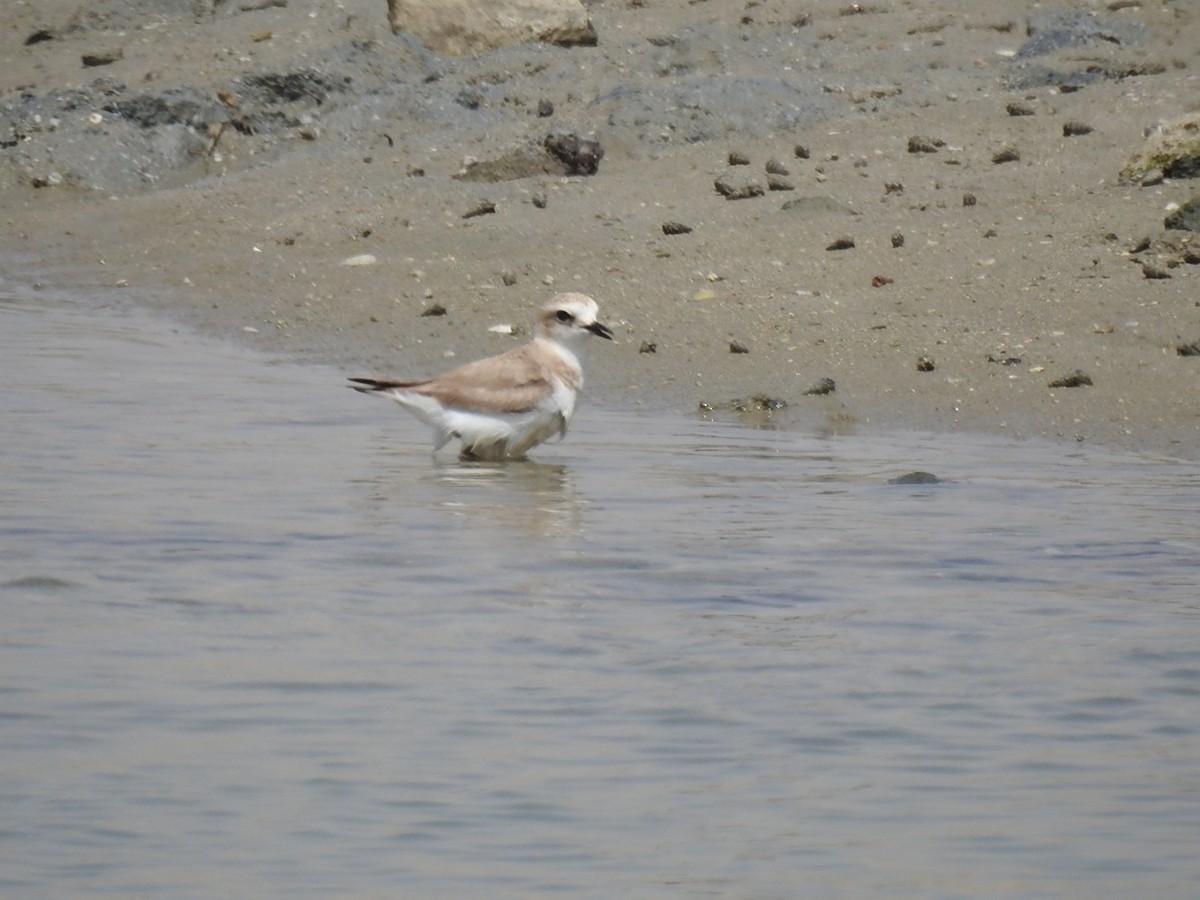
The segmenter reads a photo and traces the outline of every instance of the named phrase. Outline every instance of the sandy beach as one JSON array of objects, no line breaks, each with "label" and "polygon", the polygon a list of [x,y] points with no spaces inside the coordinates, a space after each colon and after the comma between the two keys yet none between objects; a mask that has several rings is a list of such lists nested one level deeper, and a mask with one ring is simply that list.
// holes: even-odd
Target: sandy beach
[{"label": "sandy beach", "polygon": [[[1191,231],[1164,228],[1164,217],[1200,193],[1196,179],[1170,173],[1124,181],[1119,174],[1157,123],[1200,110],[1200,9],[1190,2],[929,3],[597,2],[588,4],[596,46],[515,45],[468,57],[442,57],[388,27],[384,0],[199,5],[187,0],[124,3],[12,2],[0,40],[0,187],[6,280],[104,303],[139,302],[192,326],[287,357],[336,364],[352,375],[417,376],[510,347],[527,333],[534,308],[560,289],[592,294],[620,343],[594,348],[588,362],[587,403],[772,420],[782,426],[840,432],[885,428],[1039,436],[1200,459],[1200,331],[1200,262]],[[573,172],[544,147],[554,135],[596,142],[603,149],[594,173]]]}]

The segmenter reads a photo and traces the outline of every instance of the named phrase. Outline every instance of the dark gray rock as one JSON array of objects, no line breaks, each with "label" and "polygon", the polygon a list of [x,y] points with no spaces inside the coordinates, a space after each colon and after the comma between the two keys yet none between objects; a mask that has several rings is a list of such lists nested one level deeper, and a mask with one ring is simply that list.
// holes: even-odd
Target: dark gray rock
[{"label": "dark gray rock", "polygon": [[1101,16],[1082,11],[1045,11],[1031,13],[1027,21],[1027,40],[1017,51],[1017,58],[1029,58],[1048,54],[1067,47],[1108,45],[1129,46],[1138,43],[1146,30],[1141,23],[1124,18],[1112,16]]},{"label": "dark gray rock", "polygon": [[1185,202],[1177,209],[1164,218],[1164,228],[1171,230],[1182,230],[1194,232],[1200,232],[1200,197],[1195,197]]}]

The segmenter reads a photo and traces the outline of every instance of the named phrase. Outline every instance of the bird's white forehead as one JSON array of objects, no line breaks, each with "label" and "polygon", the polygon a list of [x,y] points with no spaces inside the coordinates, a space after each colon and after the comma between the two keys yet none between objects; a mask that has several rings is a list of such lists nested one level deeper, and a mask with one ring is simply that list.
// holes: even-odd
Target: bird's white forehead
[{"label": "bird's white forehead", "polygon": [[566,310],[578,316],[594,319],[598,312],[598,306],[592,298],[584,294],[575,292],[564,292],[556,295],[544,306],[542,311],[543,315],[551,315],[559,310]]}]

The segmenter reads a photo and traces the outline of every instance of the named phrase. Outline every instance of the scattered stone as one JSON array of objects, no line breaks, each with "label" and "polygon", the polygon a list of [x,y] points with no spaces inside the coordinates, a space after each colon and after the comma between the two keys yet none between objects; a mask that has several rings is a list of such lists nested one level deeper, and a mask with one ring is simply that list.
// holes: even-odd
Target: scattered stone
[{"label": "scattered stone", "polygon": [[1137,239],[1131,247],[1129,252],[1134,254],[1141,253],[1149,249],[1152,244],[1152,240],[1150,236],[1146,235]]},{"label": "scattered stone", "polygon": [[1145,26],[1135,21],[1115,16],[1101,16],[1088,11],[1059,11],[1031,12],[1026,22],[1027,41],[1017,50],[1017,58],[1026,58],[1048,54],[1067,47],[1090,46],[1128,46],[1138,42],[1145,30]]},{"label": "scattered stone", "polygon": [[537,193],[532,195],[530,199],[531,204],[536,208],[541,209],[545,209],[547,205],[547,196],[543,193]]},{"label": "scattered stone", "polygon": [[1147,187],[1156,186],[1162,184],[1165,179],[1165,175],[1162,169],[1156,168],[1152,168],[1145,173],[1140,180],[1139,185],[1143,187]]},{"label": "scattered stone", "polygon": [[885,195],[900,195],[904,193],[904,185],[899,182],[885,182]]},{"label": "scattered stone", "polygon": [[721,409],[726,409],[741,413],[770,413],[785,408],[788,404],[782,399],[769,397],[765,395],[756,395],[749,398],[736,398],[724,404],[711,405],[702,403],[701,408],[707,411],[713,411]]},{"label": "scattered stone", "polygon": [[1171,274],[1163,268],[1151,263],[1142,263],[1142,271],[1144,278],[1152,280],[1164,280],[1172,278]]},{"label": "scattered stone", "polygon": [[547,99],[540,99],[537,106],[537,116],[540,118],[546,118],[551,116],[554,114],[555,108],[553,103]]},{"label": "scattered stone", "polygon": [[995,357],[989,354],[986,359],[990,363],[997,364],[1008,367],[1018,365],[1022,363],[1022,359],[1018,357],[1014,357],[1010,356],[1006,357]]},{"label": "scattered stone", "polygon": [[848,236],[844,236],[835,240],[825,248],[828,251],[839,251],[855,248],[855,242],[853,238]]},{"label": "scattered stone", "polygon": [[751,160],[746,154],[736,151],[732,151],[728,153],[727,161],[730,166],[747,166],[751,164]]},{"label": "scattered stone", "polygon": [[892,84],[876,84],[850,88],[846,88],[845,93],[852,104],[863,104],[872,101],[901,95],[904,91],[900,86]]},{"label": "scattered stone", "polygon": [[833,393],[836,389],[836,384],[833,378],[823,377],[803,392],[803,396],[824,396]]},{"label": "scattered stone", "polygon": [[1164,218],[1164,227],[1169,230],[1179,230],[1195,232],[1200,232],[1200,197],[1196,197],[1186,201]]},{"label": "scattered stone", "polygon": [[573,133],[551,132],[544,140],[543,144],[547,151],[565,164],[570,175],[594,175],[598,170],[599,164],[604,154],[603,149],[598,141],[583,138]]},{"label": "scattered stone", "polygon": [[964,192],[962,199],[962,205],[965,207],[971,207],[977,205],[977,196],[970,192]]},{"label": "scattered stone", "polygon": [[916,366],[918,372],[930,372],[934,371],[936,367],[934,362],[929,356],[922,356],[917,359]]},{"label": "scattered stone", "polygon": [[838,14],[844,17],[860,15],[868,15],[881,14],[888,11],[885,7],[877,5],[858,3],[852,3],[839,9]]},{"label": "scattered stone", "polygon": [[1192,112],[1161,123],[1149,133],[1143,146],[1120,171],[1121,179],[1130,182],[1142,182],[1154,170],[1161,170],[1164,177],[1177,178],[1187,178],[1200,176],[1200,112]]},{"label": "scattered stone", "polygon": [[1089,386],[1093,385],[1092,378],[1080,370],[1077,370],[1070,374],[1054,380],[1048,383],[1049,388],[1073,388],[1083,386]]},{"label": "scattered stone", "polygon": [[691,233],[693,229],[689,226],[685,224],[673,221],[663,222],[661,227],[664,235],[678,235]]},{"label": "scattered stone", "polygon": [[729,344],[729,351],[733,354],[748,354],[750,351],[748,347],[736,340],[732,340]]},{"label": "scattered stone", "polygon": [[1011,162],[1019,161],[1021,157],[1019,151],[1014,147],[1005,147],[996,152],[992,157],[993,164],[1001,164]]},{"label": "scattered stone", "polygon": [[894,283],[894,279],[890,277],[882,275],[874,275],[871,280],[871,287],[878,288]]},{"label": "scattered stone", "polygon": [[1093,132],[1093,127],[1087,124],[1075,121],[1068,121],[1062,125],[1063,137],[1083,136]]},{"label": "scattered stone", "polygon": [[809,149],[802,145],[796,144],[793,151],[795,157],[799,159],[809,159],[811,154]]},{"label": "scattered stone", "polygon": [[893,485],[920,485],[937,484],[942,481],[937,476],[931,473],[922,471],[915,471],[889,479],[887,483]]},{"label": "scattered stone", "polygon": [[365,253],[348,257],[342,261],[342,265],[355,267],[362,266],[368,266],[376,264],[377,259],[373,254]]},{"label": "scattered stone", "polygon": [[501,273],[501,280],[503,285],[511,287],[517,284],[518,280],[518,275],[510,270],[506,270]]},{"label": "scattered stone", "polygon": [[643,341],[639,348],[639,353],[644,354],[655,354],[657,350],[657,342]]},{"label": "scattered stone", "polygon": [[771,191],[790,191],[794,190],[793,184],[787,179],[775,174],[768,174],[767,179],[768,189]]},{"label": "scattered stone", "polygon": [[423,309],[419,316],[423,317],[441,317],[447,315],[447,308],[437,302]]},{"label": "scattered stone", "polygon": [[[489,183],[511,181],[545,174],[560,175],[568,174],[567,166],[548,152],[543,146],[527,143],[510,149],[491,159],[479,160],[472,159],[454,176],[456,180]],[[424,170],[418,170],[420,174],[424,174]]]},{"label": "scattered stone", "polygon": [[95,53],[86,53],[81,56],[81,60],[82,64],[85,68],[106,66],[123,59],[123,51],[120,47],[112,50]]},{"label": "scattered stone", "polygon": [[714,189],[728,200],[738,200],[762,196],[765,192],[761,184],[751,178],[738,178],[732,173],[728,173],[716,179],[714,183]]},{"label": "scattered stone", "polygon": [[478,110],[484,103],[484,96],[479,90],[472,88],[461,90],[456,96],[455,102],[460,106],[468,110]]},{"label": "scattered stone", "polygon": [[461,218],[468,219],[484,215],[494,214],[497,208],[494,202],[486,199],[481,201],[463,214]]},{"label": "scattered stone", "polygon": [[771,175],[789,176],[790,172],[779,160],[772,158],[765,163],[765,172]]},{"label": "scattered stone", "polygon": [[52,171],[44,175],[36,175],[32,176],[30,182],[31,186],[35,188],[54,187],[61,186],[65,180],[62,174],[56,171]]},{"label": "scattered stone", "polygon": [[388,21],[393,34],[408,32],[416,36],[437,54],[458,56],[477,53],[507,45],[534,41],[565,46],[594,46],[597,42],[597,34],[580,0],[471,0],[449,3],[444,0],[388,0]]},{"label": "scattered stone", "polygon": [[47,29],[43,29],[39,28],[29,34],[23,42],[25,46],[29,46],[46,41],[52,40],[56,37],[53,32]]},{"label": "scattered stone", "polygon": [[1176,351],[1179,356],[1200,356],[1200,340],[1189,343],[1182,343],[1176,346]]},{"label": "scattered stone", "polygon": [[945,146],[945,141],[939,139],[922,136],[913,136],[908,139],[907,147],[908,152],[913,154],[920,153],[936,153],[941,147]]},{"label": "scattered stone", "polygon": [[792,211],[807,215],[837,214],[848,215],[858,215],[853,209],[832,198],[823,196],[802,196],[784,202],[781,206],[781,210]]},{"label": "scattered stone", "polygon": [[1035,110],[1030,106],[1026,104],[1017,102],[1011,102],[1006,105],[1006,110],[1009,116],[1018,117],[1035,115]]},{"label": "scattered stone", "polygon": [[896,232],[891,237],[891,244],[893,248],[900,248],[904,246],[905,242],[905,238],[902,233]]}]

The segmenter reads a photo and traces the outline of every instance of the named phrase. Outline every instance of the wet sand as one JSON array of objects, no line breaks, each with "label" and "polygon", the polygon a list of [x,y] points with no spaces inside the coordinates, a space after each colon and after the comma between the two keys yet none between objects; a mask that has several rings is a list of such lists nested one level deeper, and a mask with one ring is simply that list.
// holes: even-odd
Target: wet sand
[{"label": "wet sand", "polygon": [[[527,327],[533,310],[557,289],[593,294],[621,343],[595,347],[588,361],[589,403],[687,412],[762,396],[787,405],[763,417],[787,427],[840,431],[891,428],[1044,436],[1200,459],[1200,358],[1178,350],[1200,340],[1200,268],[1186,261],[1189,232],[1164,232],[1164,215],[1200,192],[1196,179],[1170,178],[1145,187],[1117,177],[1154,122],[1197,109],[1200,12],[1188,3],[1060,3],[1052,9],[1094,13],[1108,31],[1031,55],[1028,3],[810,4],[703,2],[589,4],[597,47],[510,47],[472,58],[440,59],[387,29],[384,0],[239,9],[222,4],[198,20],[185,1],[108,4],[53,0],[16,5],[1,39],[0,101],[7,113],[54,93],[58,119],[0,134],[5,277],[106,302],[142,302],[192,326],[295,358],[335,363],[353,375],[416,376],[506,348],[522,338],[488,331],[496,323]],[[249,112],[249,75],[300,73],[323,93],[264,111],[259,130],[179,124],[134,126],[103,102],[187,89],[215,99],[222,90]],[[473,161],[514,160],[553,131],[598,140],[605,154],[593,175],[541,171],[495,182],[463,179]],[[714,182],[761,187],[746,199],[725,199]],[[120,57],[98,68],[80,60],[117,49]],[[833,392],[806,394],[824,378]],[[691,229],[666,235],[667,222]]]}]

